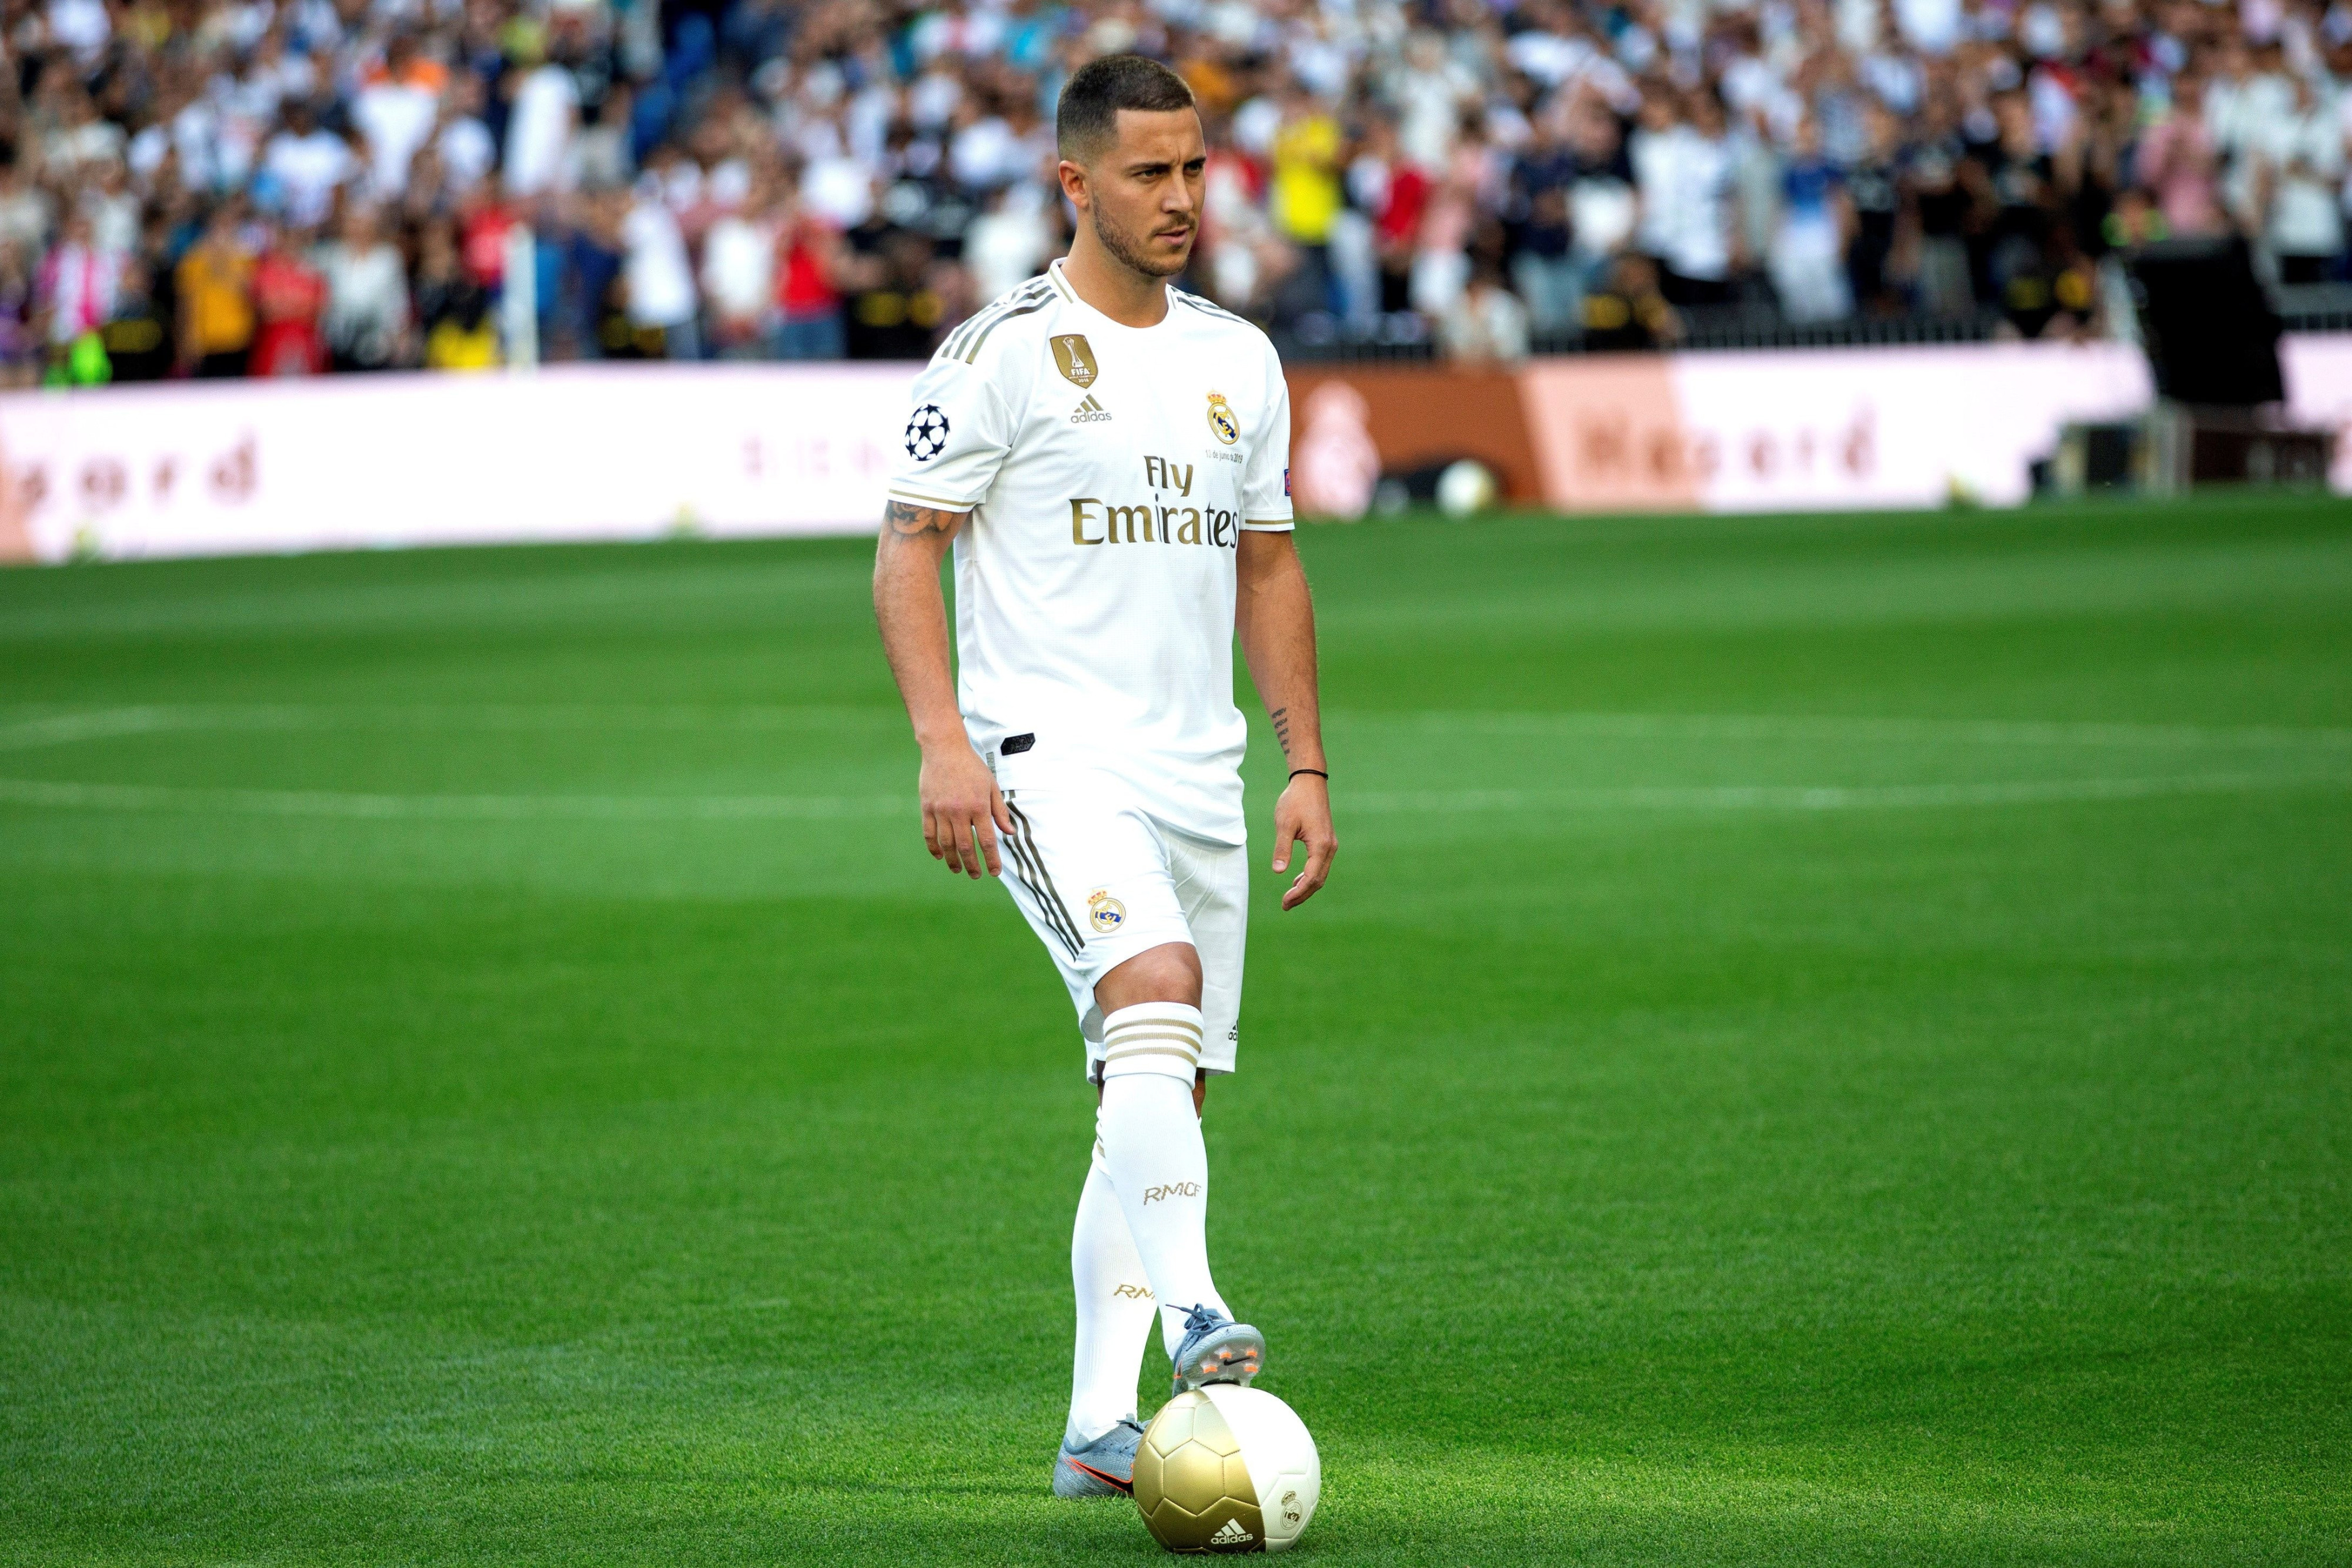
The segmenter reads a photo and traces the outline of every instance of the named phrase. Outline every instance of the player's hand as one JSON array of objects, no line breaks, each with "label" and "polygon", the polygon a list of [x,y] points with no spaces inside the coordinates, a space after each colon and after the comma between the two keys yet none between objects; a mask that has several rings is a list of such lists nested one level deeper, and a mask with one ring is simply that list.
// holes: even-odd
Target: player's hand
[{"label": "player's hand", "polygon": [[993,776],[971,747],[960,739],[924,751],[919,787],[925,841],[931,855],[951,870],[979,879],[983,868],[990,876],[1001,874],[997,834],[1012,831],[1011,818]]},{"label": "player's hand", "polygon": [[1338,848],[1329,803],[1328,781],[1310,773],[1292,777],[1276,803],[1275,817],[1275,846],[1272,868],[1278,873],[1288,870],[1294,843],[1304,842],[1307,849],[1306,863],[1281,900],[1281,909],[1287,911],[1305,902],[1324,885]]}]

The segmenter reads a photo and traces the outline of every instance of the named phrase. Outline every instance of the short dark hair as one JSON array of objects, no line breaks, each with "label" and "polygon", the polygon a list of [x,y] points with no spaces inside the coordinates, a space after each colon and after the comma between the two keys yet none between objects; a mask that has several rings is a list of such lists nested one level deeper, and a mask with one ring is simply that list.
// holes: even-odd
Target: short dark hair
[{"label": "short dark hair", "polygon": [[1056,113],[1057,143],[1060,155],[1078,162],[1096,153],[1117,138],[1117,113],[1122,110],[1161,112],[1194,108],[1194,94],[1182,78],[1159,62],[1136,55],[1116,55],[1094,59],[1071,76],[1060,94]]}]

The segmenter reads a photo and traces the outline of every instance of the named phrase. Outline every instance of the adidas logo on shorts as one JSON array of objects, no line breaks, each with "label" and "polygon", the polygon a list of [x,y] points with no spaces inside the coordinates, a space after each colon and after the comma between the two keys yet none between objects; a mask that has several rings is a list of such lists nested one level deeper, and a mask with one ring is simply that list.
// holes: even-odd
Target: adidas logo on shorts
[{"label": "adidas logo on shorts", "polygon": [[1113,416],[1091,393],[1083,399],[1070,418],[1070,423],[1076,423],[1103,422],[1109,421]]}]

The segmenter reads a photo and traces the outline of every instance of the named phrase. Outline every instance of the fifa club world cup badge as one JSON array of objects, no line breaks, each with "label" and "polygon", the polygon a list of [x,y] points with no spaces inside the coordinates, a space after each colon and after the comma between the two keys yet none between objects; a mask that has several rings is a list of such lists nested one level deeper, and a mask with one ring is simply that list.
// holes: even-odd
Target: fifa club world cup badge
[{"label": "fifa club world cup badge", "polygon": [[1096,889],[1088,896],[1089,923],[1098,935],[1108,936],[1118,930],[1127,917],[1124,904],[1103,889]]},{"label": "fifa club world cup badge", "polygon": [[1212,391],[1207,395],[1207,419],[1212,431],[1223,444],[1229,445],[1237,443],[1241,431],[1238,420],[1230,404],[1222,393]]},{"label": "fifa club world cup badge", "polygon": [[1066,379],[1083,389],[1088,387],[1097,376],[1098,371],[1087,339],[1084,335],[1074,334],[1053,337],[1050,343],[1057,369]]}]

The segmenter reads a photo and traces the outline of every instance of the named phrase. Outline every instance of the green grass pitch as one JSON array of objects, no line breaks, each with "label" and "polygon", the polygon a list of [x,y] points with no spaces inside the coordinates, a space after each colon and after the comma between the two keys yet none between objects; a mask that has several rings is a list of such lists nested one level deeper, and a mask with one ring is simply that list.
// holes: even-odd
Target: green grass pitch
[{"label": "green grass pitch", "polygon": [[[1305,1558],[1333,1563],[2347,1563],[2352,1547],[2352,507],[2248,496],[2182,506],[1903,517],[1387,522],[1301,535],[1318,593],[1343,860],[1320,901],[1278,917],[1263,848],[1240,1074],[1212,1094],[1213,1248],[1224,1291],[1271,1334],[1268,1378],[1318,1434],[1328,1485]],[[869,625],[866,544],[843,540],[169,563],[0,574],[0,1563],[29,1564],[1146,1563],[1157,1554],[1129,1506],[1056,1504],[1045,1490],[1067,1388],[1066,1239],[1092,1114],[1059,986],[1001,890],[950,881],[914,835],[912,750]],[[1249,768],[1260,836],[1277,779],[1263,729]]]}]

